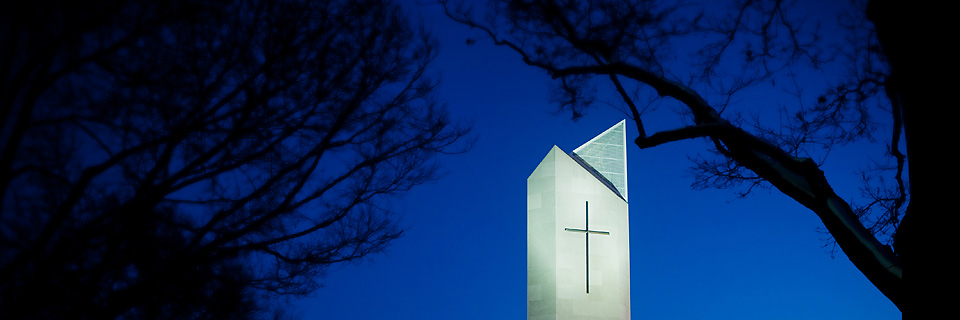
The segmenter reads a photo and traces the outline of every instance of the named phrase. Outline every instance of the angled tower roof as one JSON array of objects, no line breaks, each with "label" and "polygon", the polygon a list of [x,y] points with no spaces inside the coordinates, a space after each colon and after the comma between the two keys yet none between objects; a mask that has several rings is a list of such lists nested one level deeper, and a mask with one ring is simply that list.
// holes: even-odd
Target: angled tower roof
[{"label": "angled tower roof", "polygon": [[613,184],[611,188],[625,200],[627,199],[626,153],[625,119],[618,123],[574,150],[571,155],[575,159],[579,158],[581,164],[586,164],[608,181],[604,183]]}]

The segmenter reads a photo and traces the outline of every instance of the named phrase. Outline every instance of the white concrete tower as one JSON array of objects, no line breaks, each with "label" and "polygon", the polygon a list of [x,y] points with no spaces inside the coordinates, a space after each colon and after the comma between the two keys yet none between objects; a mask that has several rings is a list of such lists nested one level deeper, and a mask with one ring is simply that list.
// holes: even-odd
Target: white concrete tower
[{"label": "white concrete tower", "polygon": [[629,234],[627,194],[625,121],[621,121],[567,155],[555,145],[527,179],[527,309],[528,319],[630,319]]}]

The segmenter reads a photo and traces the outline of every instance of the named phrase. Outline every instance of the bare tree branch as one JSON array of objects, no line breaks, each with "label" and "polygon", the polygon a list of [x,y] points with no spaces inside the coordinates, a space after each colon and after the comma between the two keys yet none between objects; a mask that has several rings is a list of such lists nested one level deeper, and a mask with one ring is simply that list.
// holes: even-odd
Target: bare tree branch
[{"label": "bare tree branch", "polygon": [[[758,126],[753,134],[726,119],[690,84],[667,78],[660,51],[644,51],[653,42],[664,48],[679,37],[691,34],[713,36],[716,41],[701,51],[701,82],[708,87],[720,88],[725,98],[721,110],[731,103],[731,96],[747,87],[774,80],[773,76],[803,62],[817,69],[823,62],[817,29],[809,32],[804,24],[787,16],[789,7],[785,1],[745,1],[737,3],[732,15],[712,25],[693,24],[691,28],[677,27],[688,21],[699,22],[702,15],[697,14],[690,20],[668,7],[658,7],[654,1],[529,1],[495,2],[492,6],[496,19],[481,23],[471,17],[470,12],[441,1],[450,17],[456,21],[482,31],[498,45],[507,47],[520,54],[524,63],[548,72],[573,97],[579,98],[592,76],[601,75],[610,80],[618,95],[629,108],[640,131],[635,143],[642,149],[684,139],[710,138],[723,161],[698,161],[705,176],[701,182],[723,184],[748,183],[747,193],[762,182],[769,183],[819,216],[824,225],[856,267],[895,304],[902,307],[904,295],[902,269],[898,256],[874,236],[847,202],[836,194],[815,161],[803,156],[802,147],[813,143],[832,144],[863,136],[870,131],[864,110],[877,83],[865,78],[855,87],[836,86],[831,101],[825,97],[811,109],[803,109],[795,115],[796,125],[781,132]],[[645,131],[637,109],[618,76],[654,90],[660,96],[674,99],[692,115],[693,125],[651,134]],[[733,53],[732,48],[740,48],[745,58],[731,67],[734,77],[718,77],[720,61]],[[584,105],[574,105],[572,99],[564,99],[560,109],[570,109],[576,117],[583,114]],[[852,116],[846,98],[854,95]],[[630,30],[626,32],[597,32],[593,30]],[[614,12],[595,8],[621,8]],[[641,8],[634,11],[625,8]]]}]

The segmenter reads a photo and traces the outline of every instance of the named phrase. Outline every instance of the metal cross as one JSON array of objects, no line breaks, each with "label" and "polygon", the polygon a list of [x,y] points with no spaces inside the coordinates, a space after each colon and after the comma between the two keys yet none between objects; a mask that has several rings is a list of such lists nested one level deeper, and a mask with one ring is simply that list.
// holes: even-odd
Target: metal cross
[{"label": "metal cross", "polygon": [[589,234],[611,235],[609,231],[590,230],[588,225],[589,219],[589,205],[588,201],[585,201],[585,229],[571,228],[564,228],[565,231],[576,232],[585,234],[586,248],[586,293],[589,293]]}]

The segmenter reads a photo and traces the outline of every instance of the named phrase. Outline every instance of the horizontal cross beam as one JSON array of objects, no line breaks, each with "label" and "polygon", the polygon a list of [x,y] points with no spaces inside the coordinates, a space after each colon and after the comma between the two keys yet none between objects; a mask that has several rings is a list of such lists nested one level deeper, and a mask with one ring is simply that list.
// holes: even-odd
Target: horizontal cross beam
[{"label": "horizontal cross beam", "polygon": [[565,231],[568,231],[580,233],[584,233],[597,234],[608,235],[611,233],[607,231],[590,230],[573,228],[564,228]]}]

